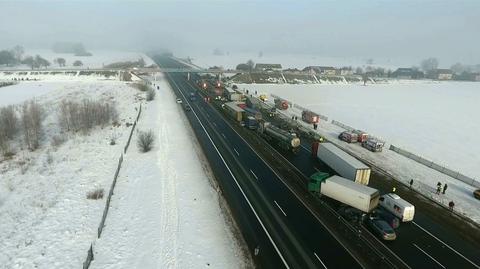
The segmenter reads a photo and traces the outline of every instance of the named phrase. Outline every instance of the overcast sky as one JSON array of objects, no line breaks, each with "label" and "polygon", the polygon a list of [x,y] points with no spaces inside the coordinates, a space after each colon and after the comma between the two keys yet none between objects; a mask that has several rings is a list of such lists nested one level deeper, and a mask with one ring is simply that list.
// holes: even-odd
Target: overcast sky
[{"label": "overcast sky", "polygon": [[298,53],[313,54],[321,56],[376,57],[394,57],[423,58],[431,56],[439,58],[441,66],[448,66],[456,61],[471,64],[480,64],[480,0],[464,1],[363,1],[359,0],[345,1],[283,1],[279,0],[251,1],[214,1],[210,0],[192,1],[71,1],[51,1],[30,0],[10,1],[0,0],[0,49],[20,44],[28,48],[50,48],[55,41],[80,41],[89,49],[116,49],[135,51],[143,51],[160,48],[166,48],[178,53],[211,53],[216,48],[233,52]]}]

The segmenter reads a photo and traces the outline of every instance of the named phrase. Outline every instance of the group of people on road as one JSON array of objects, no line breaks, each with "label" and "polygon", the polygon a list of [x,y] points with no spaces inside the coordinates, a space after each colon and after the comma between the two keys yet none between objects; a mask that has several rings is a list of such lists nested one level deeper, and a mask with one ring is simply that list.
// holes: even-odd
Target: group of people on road
[{"label": "group of people on road", "polygon": [[448,187],[449,186],[445,183],[443,187],[443,191],[442,189],[442,185],[439,181],[437,184],[437,189],[436,194],[439,195],[440,193],[445,194],[446,191]]},{"label": "group of people on road", "polygon": [[[439,195],[441,194],[439,193],[445,194],[446,191],[448,187],[449,186],[445,183],[442,188],[442,186],[441,182],[437,182],[436,194]],[[455,205],[456,204],[452,201],[450,201],[448,205],[450,210],[451,210],[452,212]],[[409,186],[411,190],[412,188],[413,182],[414,182],[412,178],[409,182]],[[392,192],[395,193],[396,189],[395,185],[392,189]]]}]

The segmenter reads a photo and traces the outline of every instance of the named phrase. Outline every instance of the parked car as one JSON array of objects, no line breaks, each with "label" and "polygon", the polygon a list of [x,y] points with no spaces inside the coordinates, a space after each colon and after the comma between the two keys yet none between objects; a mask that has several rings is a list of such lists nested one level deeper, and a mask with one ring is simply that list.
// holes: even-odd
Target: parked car
[{"label": "parked car", "polygon": [[179,98],[177,98],[176,101],[178,104],[182,104],[182,100]]},{"label": "parked car", "polygon": [[350,143],[356,143],[358,141],[358,137],[357,134],[346,131],[344,131],[337,137],[341,140]]},{"label": "parked car", "polygon": [[373,213],[374,216],[376,216],[385,221],[394,229],[396,229],[400,226],[400,222],[399,218],[394,215],[388,211],[380,207],[376,209],[375,209]]},{"label": "parked car", "polygon": [[396,234],[392,227],[385,221],[377,217],[372,216],[366,219],[365,223],[367,227],[370,231],[384,240],[388,241],[392,241],[396,239]]},{"label": "parked car", "polygon": [[475,190],[473,194],[475,198],[480,200],[480,189],[476,189],[478,190]]},{"label": "parked car", "polygon": [[385,143],[382,141],[377,140],[372,138],[370,138],[363,142],[362,143],[362,147],[363,147],[373,152],[381,152],[383,149]]}]

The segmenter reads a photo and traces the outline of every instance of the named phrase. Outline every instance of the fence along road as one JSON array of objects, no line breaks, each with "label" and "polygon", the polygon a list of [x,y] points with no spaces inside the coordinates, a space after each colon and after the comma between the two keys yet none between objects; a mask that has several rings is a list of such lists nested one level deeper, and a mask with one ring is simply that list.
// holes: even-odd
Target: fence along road
[{"label": "fence along road", "polygon": [[438,164],[434,163],[434,162],[412,153],[408,151],[402,149],[393,145],[390,145],[389,149],[403,156],[413,160],[417,162],[435,170],[446,175],[459,180],[467,184],[480,189],[480,182],[474,179],[464,175],[459,172],[450,169]]},{"label": "fence along road", "polygon": [[[116,171],[109,191],[104,210],[97,232],[97,238],[100,238],[103,230],[105,221],[107,217],[110,205],[110,202],[113,195],[117,180],[123,161],[123,154],[127,152],[133,133],[142,111],[142,106],[140,104],[135,122],[132,126],[130,134],[126,144],[124,148],[124,152],[121,153]],[[83,269],[88,269],[90,265],[94,258],[93,250],[94,242],[92,242],[87,252],[87,256],[83,264]]]}]

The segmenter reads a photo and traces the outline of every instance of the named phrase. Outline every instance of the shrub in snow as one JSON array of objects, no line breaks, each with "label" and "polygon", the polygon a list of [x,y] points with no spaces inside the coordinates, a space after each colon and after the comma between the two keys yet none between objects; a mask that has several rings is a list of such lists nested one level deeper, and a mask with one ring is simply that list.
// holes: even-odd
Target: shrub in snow
[{"label": "shrub in snow", "polygon": [[103,188],[101,189],[97,189],[93,191],[88,192],[87,195],[87,199],[97,200],[99,199],[103,199],[104,194],[104,190]]},{"label": "shrub in snow", "polygon": [[17,133],[18,129],[18,119],[13,106],[9,106],[5,107],[0,108],[0,136],[2,135],[9,139],[13,139],[14,135]]},{"label": "shrub in snow", "polygon": [[155,98],[155,94],[156,94],[154,89],[150,88],[147,92],[146,95],[146,99],[147,101],[151,101]]},{"label": "shrub in snow", "polygon": [[152,130],[151,130],[144,132],[140,131],[138,135],[137,144],[141,152],[147,152],[151,150],[153,146],[154,142],[154,138],[155,138],[154,134]]},{"label": "shrub in snow", "polygon": [[84,100],[80,103],[72,101],[63,100],[60,105],[59,114],[59,122],[62,129],[66,131],[81,131],[85,134],[95,126],[104,126],[110,122],[114,122],[118,121],[118,112],[115,103],[109,103],[100,101]]},{"label": "shrub in snow", "polygon": [[144,92],[148,91],[149,87],[144,83],[136,83],[134,84],[133,84],[135,88],[136,88],[141,91]]},{"label": "shrub in snow", "polygon": [[58,147],[66,142],[66,136],[62,135],[54,135],[51,139],[51,145],[55,147]]},{"label": "shrub in snow", "polygon": [[42,133],[42,120],[43,108],[39,104],[32,100],[33,101],[28,101],[23,104],[21,114],[21,118],[23,130],[24,140],[25,143],[28,148],[33,151],[37,149],[39,146],[40,137]]}]

